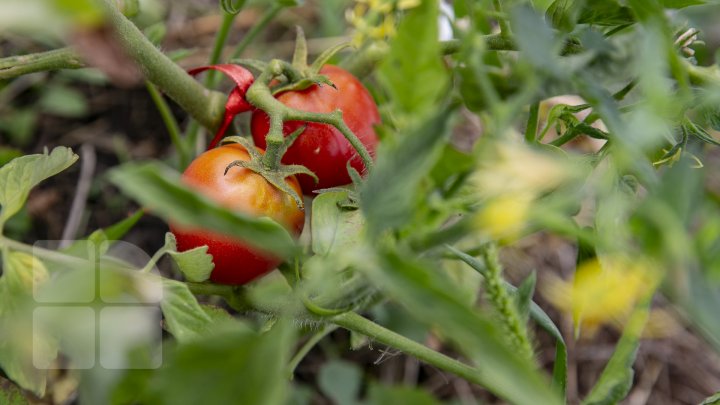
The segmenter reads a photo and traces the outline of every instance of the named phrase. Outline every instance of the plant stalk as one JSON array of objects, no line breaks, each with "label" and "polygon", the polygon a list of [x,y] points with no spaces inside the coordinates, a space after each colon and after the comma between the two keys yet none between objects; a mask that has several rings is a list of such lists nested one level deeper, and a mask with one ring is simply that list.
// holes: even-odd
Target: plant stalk
[{"label": "plant stalk", "polygon": [[480,370],[477,369],[429,348],[406,337],[385,328],[353,312],[347,312],[330,319],[331,322],[348,330],[362,334],[374,340],[390,347],[401,351],[437,368],[454,374],[474,384],[482,385],[482,380],[480,377]]},{"label": "plant stalk", "polygon": [[132,22],[125,17],[117,8],[114,1],[104,0],[103,4],[107,20],[114,28],[117,39],[129,56],[135,60],[146,78],[158,87],[204,126],[212,130],[218,127],[224,113],[224,105],[227,98],[224,94],[206,89],[179,66],[171,60],[153,45]]},{"label": "plant stalk", "polygon": [[73,49],[67,47],[50,51],[10,57],[0,59],[0,80],[14,78],[23,75],[37,72],[64,69],[75,69],[85,67],[85,65]]}]

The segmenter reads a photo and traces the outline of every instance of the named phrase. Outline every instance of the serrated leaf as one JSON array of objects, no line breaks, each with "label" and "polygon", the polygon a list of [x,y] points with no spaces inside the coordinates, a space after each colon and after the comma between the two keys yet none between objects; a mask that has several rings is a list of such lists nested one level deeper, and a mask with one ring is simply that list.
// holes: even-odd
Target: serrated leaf
[{"label": "serrated leaf", "polygon": [[42,181],[64,170],[73,164],[79,158],[67,147],[56,147],[50,153],[29,155],[14,159],[0,168],[0,233],[5,222],[22,208],[29,194],[30,190]]},{"label": "serrated leaf", "polygon": [[421,117],[435,108],[439,99],[443,94],[448,82],[448,74],[442,63],[440,44],[438,40],[438,20],[439,8],[436,0],[423,1],[419,6],[410,10],[399,25],[397,35],[391,40],[390,53],[379,68],[379,79],[388,90],[395,107],[399,113],[414,117]]},{"label": "serrated leaf", "polygon": [[174,280],[163,279],[163,299],[161,303],[161,309],[163,313],[167,330],[181,343],[191,341],[207,333],[210,329],[213,322],[211,318],[203,309],[185,284]]},{"label": "serrated leaf", "polygon": [[188,281],[197,282],[202,282],[208,280],[213,269],[214,265],[212,256],[207,253],[209,247],[205,246],[201,246],[182,252],[177,252],[176,242],[173,234],[168,232],[166,235],[166,247],[172,246],[167,253],[169,254],[178,266],[178,267]]},{"label": "serrated leaf", "polygon": [[338,249],[352,245],[357,239],[364,225],[364,220],[360,210],[349,210],[340,208],[338,204],[347,198],[348,192],[325,192],[316,197],[312,204],[311,228],[312,232],[312,246],[313,252],[319,255],[328,255]]},{"label": "serrated leaf", "polygon": [[152,212],[166,220],[183,226],[211,230],[244,240],[250,245],[279,256],[290,256],[297,252],[296,243],[285,228],[268,217],[252,217],[236,211],[231,211],[215,203],[202,195],[182,184],[179,173],[157,162],[138,164],[131,163],[112,170],[110,178],[124,193],[145,206]]},{"label": "serrated leaf", "polygon": [[3,273],[0,279],[0,367],[10,379],[23,388],[33,392],[41,398],[46,391],[47,369],[36,368],[35,364],[50,364],[57,356],[57,342],[49,336],[42,335],[39,331],[34,330],[32,323],[32,313],[29,304],[35,284],[48,276],[44,265],[37,259],[25,253],[5,251],[3,255]]}]

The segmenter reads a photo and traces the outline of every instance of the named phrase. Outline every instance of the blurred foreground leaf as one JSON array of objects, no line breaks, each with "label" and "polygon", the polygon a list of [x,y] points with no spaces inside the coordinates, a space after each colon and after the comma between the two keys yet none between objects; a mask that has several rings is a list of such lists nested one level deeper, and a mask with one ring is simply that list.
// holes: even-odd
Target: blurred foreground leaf
[{"label": "blurred foreground leaf", "polygon": [[5,222],[22,208],[29,194],[30,190],[42,181],[64,170],[73,164],[79,158],[67,147],[56,147],[50,153],[29,155],[23,156],[15,159],[0,168],[0,233]]},{"label": "blurred foreground leaf", "polygon": [[179,225],[214,231],[241,239],[267,252],[283,256],[291,256],[297,251],[296,244],[285,228],[268,217],[252,217],[239,212],[228,210],[211,201],[204,196],[182,184],[179,173],[158,163],[146,163],[142,164],[127,164],[113,170],[110,174],[111,181],[115,184],[126,194],[148,208],[153,213],[167,220]]}]

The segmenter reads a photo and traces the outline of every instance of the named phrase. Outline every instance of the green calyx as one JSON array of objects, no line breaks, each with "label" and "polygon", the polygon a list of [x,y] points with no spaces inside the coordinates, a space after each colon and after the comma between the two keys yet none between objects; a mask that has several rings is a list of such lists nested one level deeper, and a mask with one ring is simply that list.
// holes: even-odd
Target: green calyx
[{"label": "green calyx", "polygon": [[[249,139],[238,136],[231,136],[223,139],[222,144],[233,143],[237,143],[244,146],[250,156],[250,160],[246,161],[238,160],[234,161],[227,166],[225,170],[226,175],[233,167],[240,167],[248,169],[261,176],[272,185],[283,192],[291,196],[297,205],[299,209],[304,210],[304,204],[301,196],[287,183],[286,178],[299,174],[306,174],[318,181],[317,176],[311,171],[305,167],[300,165],[282,165],[272,168],[265,166],[263,157]],[[297,130],[292,134],[286,138],[283,147],[283,153],[305,128],[304,127]]]},{"label": "green calyx", "polygon": [[[290,146],[304,131],[306,127],[302,127],[286,137],[283,133],[284,123],[288,121],[311,122],[331,125],[340,131],[358,153],[366,169],[372,168],[372,157],[364,145],[345,123],[342,117],[342,111],[338,110],[328,113],[318,113],[298,110],[287,106],[274,97],[281,91],[301,90],[313,85],[335,85],[325,76],[319,74],[319,70],[334,54],[348,46],[345,44],[329,49],[318,57],[310,67],[307,63],[307,45],[303,31],[298,26],[298,35],[295,52],[292,63],[277,59],[266,62],[242,59],[232,61],[260,72],[256,79],[246,92],[245,99],[254,107],[265,112],[269,118],[269,130],[265,137],[266,143],[265,155],[260,155],[245,138],[235,137],[226,138],[227,141],[240,143],[247,148],[251,156],[251,161],[235,161],[227,169],[237,166],[247,168],[263,176],[267,181],[288,194],[302,207],[302,198],[284,181],[287,176],[298,174],[307,174],[318,180],[316,175],[303,166],[281,164],[282,157]],[[279,85],[271,87],[273,81],[280,81]],[[353,202],[349,201],[349,205],[357,205]]]}]

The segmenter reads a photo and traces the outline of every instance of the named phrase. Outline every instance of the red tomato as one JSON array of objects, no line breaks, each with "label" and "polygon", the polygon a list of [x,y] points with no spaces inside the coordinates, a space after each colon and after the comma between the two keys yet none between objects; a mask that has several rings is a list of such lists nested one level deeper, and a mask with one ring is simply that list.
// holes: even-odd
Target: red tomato
[{"label": "red tomato", "polygon": [[[378,109],[372,97],[364,86],[353,75],[339,67],[326,64],[319,73],[326,75],[336,86],[337,90],[328,85],[319,86],[315,85],[301,91],[286,91],[275,97],[287,106],[303,111],[322,113],[329,113],[338,109],[342,111],[345,123],[359,139],[373,157],[378,140],[374,127],[381,122]],[[347,172],[346,166],[348,161],[358,172],[363,173],[365,168],[358,154],[339,130],[327,124],[308,123],[307,129],[298,138],[283,157],[283,163],[304,165],[318,176],[319,182],[315,183],[311,176],[298,175],[304,193],[309,193],[314,190],[348,184],[352,181]],[[269,118],[263,111],[257,110],[252,115],[251,126],[252,134],[256,145],[262,148],[266,147],[265,136],[269,129]],[[303,122],[289,121],[284,124],[283,132],[285,137],[302,126]]]},{"label": "red tomato", "polygon": [[[229,209],[255,216],[267,216],[284,226],[292,235],[299,236],[304,224],[304,213],[290,196],[274,187],[258,174],[244,168],[234,167],[224,174],[226,167],[235,160],[249,160],[249,156],[245,148],[238,144],[228,144],[208,151],[197,157],[189,166],[182,175],[183,182],[200,193]],[[279,265],[281,260],[249,246],[241,240],[202,229],[189,229],[170,224],[171,231],[175,234],[179,251],[184,251],[200,246],[207,245],[215,266],[209,279],[215,283],[237,285],[246,283],[270,271]],[[290,177],[285,180],[300,194],[300,189],[297,179]]]}]

